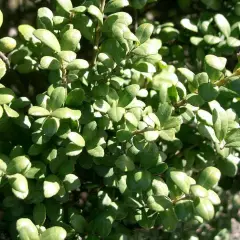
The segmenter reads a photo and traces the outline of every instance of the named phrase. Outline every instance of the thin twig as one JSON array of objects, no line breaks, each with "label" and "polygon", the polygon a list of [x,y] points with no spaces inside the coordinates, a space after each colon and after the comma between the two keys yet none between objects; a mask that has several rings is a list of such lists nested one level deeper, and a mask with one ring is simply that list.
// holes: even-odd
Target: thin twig
[{"label": "thin twig", "polygon": [[156,131],[156,129],[152,128],[145,128],[141,130],[137,130],[132,133],[134,135],[140,134],[150,131]]},{"label": "thin twig", "polygon": [[[98,22],[97,24],[95,36],[94,47],[93,61],[92,64],[94,65],[96,62],[99,49],[99,45],[101,36],[101,24]],[[101,4],[100,9],[103,14],[104,14],[104,11],[106,0],[101,0]]]}]

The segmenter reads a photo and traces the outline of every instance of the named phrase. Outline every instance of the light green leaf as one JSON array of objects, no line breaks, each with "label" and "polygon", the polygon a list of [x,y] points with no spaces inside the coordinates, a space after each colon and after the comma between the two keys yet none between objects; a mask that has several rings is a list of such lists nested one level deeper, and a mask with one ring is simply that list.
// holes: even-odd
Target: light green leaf
[{"label": "light green leaf", "polygon": [[170,173],[170,177],[173,182],[181,189],[184,193],[189,194],[190,186],[190,182],[188,177],[186,173],[179,171],[171,171]]},{"label": "light green leaf", "polygon": [[40,237],[40,240],[64,240],[66,238],[67,234],[66,230],[64,228],[57,226],[53,227],[52,227],[43,232]]},{"label": "light green leaf", "polygon": [[0,11],[0,28],[2,26],[3,22],[3,14],[1,10]]},{"label": "light green leaf", "polygon": [[7,104],[11,102],[14,98],[15,96],[14,92],[11,89],[3,87],[1,88],[0,89],[0,102],[1,106],[3,104]]},{"label": "light green leaf", "polygon": [[20,239],[23,240],[39,240],[39,236],[38,231],[36,227],[30,219],[26,218],[21,218],[17,220],[16,225],[17,230],[19,234]]},{"label": "light green leaf", "polygon": [[78,146],[83,147],[85,146],[85,141],[83,137],[79,134],[75,132],[70,132],[68,135],[69,140],[74,143],[74,144]]},{"label": "light green leaf", "polygon": [[31,164],[30,160],[28,156],[18,156],[14,158],[9,162],[7,169],[7,174],[11,175],[13,174],[20,173],[24,174],[26,172],[31,168]]},{"label": "light green leaf", "polygon": [[2,59],[0,59],[0,79],[5,75],[7,70],[6,65]]},{"label": "light green leaf", "polygon": [[200,175],[197,182],[198,184],[207,189],[209,189],[217,185],[219,180],[220,180],[221,174],[221,173],[218,168],[212,167],[206,167],[200,174]]},{"label": "light green leaf", "polygon": [[200,185],[194,184],[196,185],[191,185],[190,189],[190,193],[196,197],[204,198],[208,196],[208,191]]},{"label": "light green leaf", "polygon": [[113,12],[117,12],[120,9],[129,5],[129,1],[127,0],[110,0],[106,5],[104,12],[107,13]]},{"label": "light green leaf", "polygon": [[27,179],[22,175],[18,173],[13,175],[8,176],[9,182],[12,188],[12,191],[13,193],[17,198],[24,199],[27,197],[29,192]]},{"label": "light green leaf", "polygon": [[142,56],[146,56],[150,55],[157,54],[159,49],[161,48],[162,44],[161,40],[157,39],[150,39],[146,41],[132,51],[134,54]]},{"label": "light green leaf", "polygon": [[0,39],[0,51],[4,53],[8,53],[12,51],[13,51],[17,44],[16,40],[10,37],[4,37]]},{"label": "light green leaf", "polygon": [[61,38],[60,42],[61,48],[62,50],[67,51],[76,51],[76,50],[81,38],[81,34],[79,30],[75,29],[70,29],[66,31],[65,31]]},{"label": "light green leaf", "polygon": [[190,20],[191,19],[185,18],[181,20],[180,23],[183,27],[193,32],[198,32],[198,28],[197,25],[193,24]]},{"label": "light green leaf", "polygon": [[45,198],[50,198],[57,194],[59,192],[60,188],[60,181],[58,177],[54,175],[50,175],[46,177],[44,181],[43,186],[44,194]]},{"label": "light green leaf", "polygon": [[194,204],[196,212],[200,215],[199,216],[203,218],[204,220],[209,221],[214,217],[214,208],[212,204],[208,199],[204,198],[196,198],[198,199],[194,200]]},{"label": "light green leaf", "polygon": [[33,35],[34,30],[35,32],[35,27],[34,29],[31,25],[25,24],[20,25],[18,26],[18,30],[20,34],[21,37],[24,38],[25,41],[30,41]]},{"label": "light green leaf", "polygon": [[121,107],[113,106],[108,112],[108,114],[111,120],[115,122],[119,122],[122,118],[125,112],[125,109]]},{"label": "light green leaf", "polygon": [[225,37],[229,37],[231,32],[231,27],[228,21],[224,16],[224,15],[218,13],[218,15],[217,13],[214,17],[214,20],[219,29],[225,36]]},{"label": "light green leaf", "polygon": [[40,65],[42,69],[55,70],[59,69],[61,67],[60,63],[56,58],[48,56],[45,56],[41,58]]},{"label": "light green leaf", "polygon": [[88,13],[91,14],[91,15],[96,17],[101,24],[103,24],[103,15],[99,8],[98,8],[94,5],[90,5],[88,8]]},{"label": "light green leaf", "polygon": [[4,104],[3,107],[7,116],[10,118],[18,118],[20,116],[18,112],[9,107],[8,105]]},{"label": "light green leaf", "polygon": [[70,12],[70,11],[73,7],[71,0],[56,0],[58,4],[64,11],[69,12]]},{"label": "light green leaf", "polygon": [[215,45],[221,42],[221,38],[213,35],[208,35],[210,34],[206,35],[203,37],[203,38],[206,43],[210,45]]},{"label": "light green leaf", "polygon": [[33,116],[44,117],[42,116],[47,116],[51,113],[46,109],[41,107],[36,106],[32,106],[28,111],[28,114]]},{"label": "light green leaf", "polygon": [[69,70],[83,70],[88,68],[89,67],[89,63],[86,60],[82,59],[76,59],[74,60],[68,64],[66,69]]},{"label": "light green leaf", "polygon": [[140,43],[141,44],[142,44],[148,40],[149,40],[153,32],[154,28],[152,24],[148,23],[144,23],[142,24],[137,28],[136,32],[136,36],[138,39]]},{"label": "light green leaf", "polygon": [[67,119],[71,118],[73,120],[78,120],[81,116],[81,111],[79,110],[73,110],[69,108],[65,108],[67,107],[63,108],[60,108],[51,113],[52,116],[60,119]]},{"label": "light green leaf", "polygon": [[33,33],[35,37],[36,37],[43,43],[50,48],[57,52],[60,52],[61,50],[60,44],[59,43],[56,37],[53,33],[48,30],[44,29],[38,29],[33,32]]},{"label": "light green leaf", "polygon": [[99,145],[92,148],[90,147],[87,147],[87,150],[88,154],[94,157],[100,158],[104,157],[104,149]]},{"label": "light green leaf", "polygon": [[216,194],[213,190],[208,190],[208,198],[211,202],[213,205],[218,205],[222,202],[221,201],[218,195],[217,196],[217,192]]}]

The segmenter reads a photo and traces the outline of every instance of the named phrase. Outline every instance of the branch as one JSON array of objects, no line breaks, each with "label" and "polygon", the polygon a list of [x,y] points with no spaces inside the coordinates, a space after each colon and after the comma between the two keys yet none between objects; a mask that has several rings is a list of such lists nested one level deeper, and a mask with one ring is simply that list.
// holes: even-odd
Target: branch
[{"label": "branch", "polygon": [[[97,57],[98,53],[100,40],[101,36],[101,24],[98,22],[97,24],[95,36],[94,47],[94,51],[92,64],[94,65],[96,62]],[[104,11],[106,0],[101,0],[101,2],[100,9],[103,14],[104,14]]]},{"label": "branch", "polygon": [[134,135],[140,134],[150,131],[156,131],[156,129],[152,128],[145,128],[141,130],[137,130],[132,133]]}]

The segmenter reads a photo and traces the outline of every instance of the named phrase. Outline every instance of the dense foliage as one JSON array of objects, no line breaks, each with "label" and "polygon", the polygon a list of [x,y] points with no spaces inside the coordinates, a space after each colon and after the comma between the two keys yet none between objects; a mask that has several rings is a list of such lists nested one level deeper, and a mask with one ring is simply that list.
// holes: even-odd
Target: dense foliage
[{"label": "dense foliage", "polygon": [[[6,238],[26,240],[101,239],[113,240],[132,239],[197,239],[208,236],[208,239],[229,239],[227,220],[231,213],[236,215],[240,202],[237,186],[240,144],[240,65],[237,61],[237,49],[240,45],[240,0],[214,1],[177,0],[175,8],[158,10],[165,18],[155,19],[153,10],[157,11],[162,1],[146,0],[101,0],[85,1],[78,6],[67,0],[56,0],[54,11],[44,7],[38,9],[36,27],[26,24],[19,25],[17,38],[6,37],[0,38],[0,77],[4,84],[0,84],[0,198],[0,228]],[[23,77],[31,75],[35,88],[33,97],[8,82],[13,73],[21,76],[19,86],[25,85]],[[0,22],[2,26],[4,17],[1,11]],[[230,188],[232,193],[225,193]],[[215,227],[210,228],[208,222]]]}]

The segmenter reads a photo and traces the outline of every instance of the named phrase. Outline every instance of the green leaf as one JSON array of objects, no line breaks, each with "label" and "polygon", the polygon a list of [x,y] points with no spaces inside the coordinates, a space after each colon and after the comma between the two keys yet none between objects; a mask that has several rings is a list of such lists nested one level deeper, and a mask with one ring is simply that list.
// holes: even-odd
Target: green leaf
[{"label": "green leaf", "polygon": [[129,5],[129,1],[127,0],[110,0],[106,5],[104,12],[107,13],[113,12],[117,12],[120,9]]},{"label": "green leaf", "polygon": [[225,140],[226,142],[225,146],[228,147],[240,147],[240,130],[239,128],[237,129],[233,129],[229,132],[228,133]]},{"label": "green leaf", "polygon": [[53,227],[52,227],[43,232],[40,237],[40,240],[64,240],[66,238],[67,234],[66,230],[64,228],[57,226]]},{"label": "green leaf", "polygon": [[138,39],[140,43],[141,44],[145,42],[150,39],[151,36],[153,32],[154,28],[152,24],[148,23],[144,23],[142,24],[137,28],[136,32],[136,36]]},{"label": "green leaf", "polygon": [[197,25],[193,24],[190,20],[191,19],[185,18],[181,20],[180,23],[183,27],[193,32],[198,32],[198,28]]},{"label": "green leaf", "polygon": [[91,14],[91,15],[96,17],[100,23],[101,24],[103,24],[103,15],[99,8],[95,7],[97,6],[91,5],[88,7],[88,13]]},{"label": "green leaf", "polygon": [[30,160],[28,156],[18,156],[14,158],[9,162],[7,169],[7,174],[11,175],[13,174],[20,173],[24,174],[26,172],[31,168],[31,164]]},{"label": "green leaf", "polygon": [[65,108],[67,107],[63,108],[59,108],[52,112],[51,115],[51,116],[61,119],[69,119],[76,120],[80,119],[81,115],[81,111],[79,110],[73,110],[69,108]]},{"label": "green leaf", "polygon": [[190,189],[190,193],[196,197],[204,198],[208,196],[208,191],[200,185],[194,184],[196,185],[191,185]]},{"label": "green leaf", "polygon": [[203,98],[199,95],[194,93],[190,94],[188,94],[186,98],[187,102],[193,106],[198,107],[202,106],[205,102]]},{"label": "green leaf", "polygon": [[79,88],[77,88],[73,89],[67,96],[66,103],[66,105],[70,106],[77,107],[81,105],[85,98],[85,93],[83,89]]},{"label": "green leaf", "polygon": [[56,0],[58,4],[64,11],[69,13],[70,11],[71,9],[72,11],[73,6],[71,0]]},{"label": "green leaf", "polygon": [[58,177],[54,175],[50,175],[46,177],[44,181],[43,186],[44,194],[45,198],[50,198],[57,194],[59,192],[60,188],[60,181]]},{"label": "green leaf", "polygon": [[10,176],[8,176],[8,177],[10,185],[11,185],[13,194],[18,198],[23,199],[25,199],[28,195],[29,192],[27,179],[22,175],[18,173]]},{"label": "green leaf", "polygon": [[49,103],[48,103],[51,109],[54,110],[58,109],[58,108],[62,107],[66,99],[66,89],[63,87],[58,87],[54,89],[51,94],[50,97]]},{"label": "green leaf", "polygon": [[210,45],[215,45],[221,42],[221,38],[213,35],[207,34],[209,35],[205,35],[203,38],[206,43]]},{"label": "green leaf", "polygon": [[42,127],[43,132],[46,136],[51,137],[56,134],[60,126],[60,122],[59,119],[55,118],[47,118]]},{"label": "green leaf", "polygon": [[30,165],[32,165],[30,169],[25,173],[24,174],[26,178],[33,179],[40,179],[45,177],[46,169],[46,167],[44,163],[39,161],[34,161],[30,163],[32,164]]},{"label": "green leaf", "polygon": [[158,212],[162,212],[166,210],[167,209],[171,208],[172,206],[173,205],[171,200],[166,196],[149,196],[147,200],[147,205],[150,209]]},{"label": "green leaf", "polygon": [[66,155],[69,156],[76,156],[80,154],[82,152],[83,148],[73,143],[69,143],[66,148]]},{"label": "green leaf", "polygon": [[213,167],[206,167],[200,174],[197,182],[198,184],[207,189],[210,189],[218,184],[218,180],[219,181],[221,176],[221,172],[217,168]]},{"label": "green leaf", "polygon": [[74,143],[74,144],[78,146],[83,147],[85,146],[85,141],[83,137],[79,134],[75,132],[70,132],[68,135],[69,140]]},{"label": "green leaf", "polygon": [[170,173],[170,177],[173,182],[181,189],[184,193],[189,194],[190,186],[190,182],[188,177],[186,173],[179,171],[171,171]]},{"label": "green leaf", "polygon": [[161,48],[162,44],[161,40],[157,39],[150,39],[148,40],[147,40],[138,47],[133,50],[132,52],[137,55],[143,56],[154,55],[152,54],[157,54],[159,49]]},{"label": "green leaf", "polygon": [[13,51],[17,44],[16,40],[10,37],[3,37],[5,38],[1,38],[0,41],[0,51],[4,53],[8,53],[12,51]]},{"label": "green leaf", "polygon": [[137,171],[128,173],[127,178],[127,186],[133,191],[137,191],[135,192],[141,191],[145,191],[151,186],[152,178],[150,172],[149,172],[145,170],[142,171],[140,170]]},{"label": "green leaf", "polygon": [[231,155],[230,155],[225,159],[219,159],[217,163],[217,166],[223,175],[230,177],[232,177],[236,176],[236,175],[238,171],[238,167],[237,162],[230,158]]},{"label": "green leaf", "polygon": [[72,227],[73,227],[76,232],[80,233],[84,233],[84,231],[86,227],[87,223],[83,216],[79,214],[74,214],[70,217],[70,221],[69,221]]},{"label": "green leaf", "polygon": [[14,99],[15,95],[13,91],[11,89],[2,87],[1,89],[0,87],[0,102],[1,106],[3,104],[7,104],[9,103]]},{"label": "green leaf", "polygon": [[172,85],[176,85],[178,81],[178,78],[176,74],[172,72],[170,72],[166,70],[162,70],[161,73],[158,74],[154,76],[152,83],[153,85],[153,89],[158,90],[160,90],[160,88],[163,84],[166,87],[171,87]]},{"label": "green leaf", "polygon": [[213,109],[213,124],[216,135],[219,140],[222,141],[225,137],[227,133],[228,129],[228,118],[224,109],[220,107]]},{"label": "green leaf", "polygon": [[192,219],[194,214],[194,208],[192,200],[180,200],[179,202],[178,200],[175,206],[175,210],[177,217],[180,221],[186,222]]},{"label": "green leaf", "polygon": [[[7,70],[5,62],[1,59],[0,60],[0,79],[5,75]],[[0,98],[1,100],[1,95]]]},{"label": "green leaf", "polygon": [[95,101],[93,105],[93,108],[97,111],[101,112],[102,113],[107,113],[111,107],[110,106],[105,100],[99,99]]},{"label": "green leaf", "polygon": [[217,14],[214,16],[214,20],[219,29],[225,36],[225,37],[229,37],[231,32],[231,27],[228,21],[224,16],[225,15],[220,14]]},{"label": "green leaf", "polygon": [[221,201],[218,195],[217,196],[217,192],[216,194],[213,190],[208,190],[208,198],[211,202],[213,205],[218,205],[222,202]]},{"label": "green leaf", "polygon": [[25,24],[20,25],[18,26],[18,30],[20,34],[20,35],[25,41],[29,41],[31,40],[33,36],[33,32],[35,31],[35,27],[34,29],[31,25]]},{"label": "green leaf", "polygon": [[130,104],[137,95],[138,91],[139,93],[140,87],[140,86],[136,84],[132,84],[132,85],[127,86],[123,91],[119,93],[119,99],[118,106],[121,107],[125,107]]},{"label": "green leaf", "polygon": [[43,225],[46,219],[46,208],[44,204],[43,203],[39,203],[35,205],[33,209],[33,219],[36,225],[40,225],[41,226]]},{"label": "green leaf", "polygon": [[198,126],[198,130],[200,134],[201,135],[206,138],[214,142],[219,143],[219,141],[217,137],[216,136],[215,132],[213,128],[202,123],[201,122]]},{"label": "green leaf", "polygon": [[108,112],[109,117],[112,121],[117,122],[119,122],[122,118],[125,112],[125,109],[121,107],[113,106]]},{"label": "green leaf", "polygon": [[175,231],[175,228],[176,230],[178,224],[178,220],[175,212],[172,208],[168,208],[170,209],[167,209],[163,212],[161,212],[161,223],[163,227],[163,230],[167,232],[171,232]]},{"label": "green leaf", "polygon": [[26,218],[21,218],[17,220],[16,225],[17,230],[19,234],[19,238],[22,240],[39,240],[39,236],[38,231],[36,227],[30,219]]},{"label": "green leaf", "polygon": [[214,208],[212,204],[208,199],[204,198],[196,198],[198,199],[194,200],[194,206],[196,211],[199,215],[199,216],[203,218],[204,220],[209,221],[214,217]]},{"label": "green leaf", "polygon": [[204,110],[200,109],[197,111],[197,116],[201,122],[202,122],[210,126],[213,126],[213,122],[212,115],[208,112]]},{"label": "green leaf", "polygon": [[48,30],[44,29],[38,29],[33,32],[34,36],[38,38],[40,41],[53,50],[60,53],[61,49],[60,45],[56,37],[53,33]]},{"label": "green leaf", "polygon": [[18,118],[20,116],[18,112],[9,107],[8,105],[4,104],[3,107],[7,116],[10,118]]},{"label": "green leaf", "polygon": [[64,33],[61,38],[60,42],[61,48],[64,51],[76,51],[77,48],[81,38],[81,34],[79,30],[75,29],[70,29],[65,32]]},{"label": "green leaf", "polygon": [[64,186],[67,191],[72,191],[78,189],[81,185],[81,183],[79,179],[76,175],[72,174],[67,174],[64,179],[63,182]]},{"label": "green leaf", "polygon": [[116,167],[117,167],[123,171],[125,172],[129,171],[133,171],[135,168],[134,162],[126,155],[124,155],[126,154],[122,155],[119,157],[118,158],[115,163]]},{"label": "green leaf", "polygon": [[227,44],[230,48],[231,47],[235,48],[240,46],[240,40],[239,40],[236,38],[232,37],[228,37],[227,40]]},{"label": "green leaf", "polygon": [[0,11],[0,28],[2,26],[3,22],[3,14],[1,10]]},{"label": "green leaf", "polygon": [[28,114],[34,116],[42,117],[45,116],[47,116],[51,113],[46,109],[41,107],[35,106],[31,107],[28,111]]},{"label": "green leaf", "polygon": [[94,157],[100,158],[104,157],[104,149],[100,146],[94,146],[96,147],[91,148],[93,147],[87,147],[87,150],[88,154]]},{"label": "green leaf", "polygon": [[66,69],[69,70],[83,70],[88,68],[89,67],[89,63],[86,60],[82,59],[76,59],[74,60],[68,64]]},{"label": "green leaf", "polygon": [[48,56],[45,56],[41,58],[40,65],[42,69],[55,70],[59,69],[61,67],[60,63],[56,58]]},{"label": "green leaf", "polygon": [[219,94],[217,89],[215,88],[214,87],[212,83],[204,83],[200,85],[198,89],[199,93],[199,94],[205,101],[209,102],[216,99],[218,95]]}]

